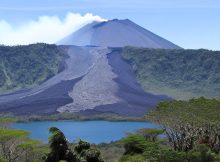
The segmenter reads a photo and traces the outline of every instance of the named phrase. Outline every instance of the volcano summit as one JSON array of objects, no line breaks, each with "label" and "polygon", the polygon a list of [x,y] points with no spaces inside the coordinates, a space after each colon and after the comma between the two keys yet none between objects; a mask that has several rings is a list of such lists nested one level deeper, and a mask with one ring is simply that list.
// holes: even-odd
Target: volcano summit
[{"label": "volcano summit", "polygon": [[172,49],[181,48],[176,45],[161,37],[143,28],[131,21],[127,19],[123,20],[113,19],[115,20],[111,20],[104,22],[94,22],[83,27],[77,31],[58,42],[58,44],[63,45],[89,46],[115,47],[133,46],[137,47],[156,48]]}]

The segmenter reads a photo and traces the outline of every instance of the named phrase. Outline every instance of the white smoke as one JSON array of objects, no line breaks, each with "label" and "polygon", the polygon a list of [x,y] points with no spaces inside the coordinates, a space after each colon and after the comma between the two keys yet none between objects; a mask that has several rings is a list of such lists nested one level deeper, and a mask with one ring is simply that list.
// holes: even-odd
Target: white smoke
[{"label": "white smoke", "polygon": [[19,26],[14,27],[10,24],[4,20],[0,20],[0,44],[9,45],[23,45],[40,42],[49,43],[54,43],[60,40],[78,29],[84,25],[93,21],[106,21],[106,20],[98,16],[88,13],[84,15],[82,15],[74,13],[67,13],[64,19],[60,19],[59,17],[55,16],[43,16],[39,17],[36,21],[29,21]]}]

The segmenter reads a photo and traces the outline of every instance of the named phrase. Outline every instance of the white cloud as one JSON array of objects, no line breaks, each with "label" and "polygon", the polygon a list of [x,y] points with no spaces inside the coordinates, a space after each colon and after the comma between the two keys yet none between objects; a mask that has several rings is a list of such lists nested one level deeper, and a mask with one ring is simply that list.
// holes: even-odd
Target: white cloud
[{"label": "white cloud", "polygon": [[15,27],[11,25],[7,22],[3,20],[0,20],[0,44],[9,45],[21,45],[39,42],[50,43],[54,43],[60,40],[78,29],[84,25],[93,21],[104,21],[106,20],[102,18],[89,13],[84,15],[82,15],[74,13],[67,13],[64,19],[60,19],[59,17],[55,16],[42,16],[37,19],[39,20],[33,21],[29,21],[17,27]]}]

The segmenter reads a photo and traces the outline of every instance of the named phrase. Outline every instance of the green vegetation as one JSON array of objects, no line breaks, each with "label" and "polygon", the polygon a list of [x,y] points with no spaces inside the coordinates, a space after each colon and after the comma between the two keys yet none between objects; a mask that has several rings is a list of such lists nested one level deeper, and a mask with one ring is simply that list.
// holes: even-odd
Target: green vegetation
[{"label": "green vegetation", "polygon": [[2,161],[11,162],[16,162],[18,161],[27,162],[35,160],[40,160],[44,153],[41,149],[41,151],[39,151],[41,147],[39,146],[41,145],[39,141],[32,140],[28,139],[28,137],[29,133],[25,131],[21,130],[13,130],[5,128],[0,128],[0,157],[3,157],[1,158],[6,159]]},{"label": "green vegetation", "polygon": [[125,150],[124,149],[123,144],[119,141],[115,141],[117,142],[112,142],[107,144],[105,143],[98,144],[96,147],[100,150],[101,154],[102,155],[104,160],[107,162],[114,162],[118,160],[123,154]]},{"label": "green vegetation", "polygon": [[125,151],[123,155],[119,160],[119,162],[218,162],[220,161],[219,156],[219,154],[212,152],[208,146],[204,144],[200,144],[196,145],[196,147],[191,149],[190,151],[183,151],[175,150],[171,147],[169,145],[165,139],[161,140],[158,139],[154,141],[147,139],[140,135],[136,134],[130,134],[125,138],[121,141],[124,145]]},{"label": "green vegetation", "polygon": [[[146,115],[146,119],[150,120],[157,123],[161,126],[162,130],[154,129],[141,129],[136,132],[136,134],[128,134],[128,136],[122,140],[125,150],[124,155],[120,158],[119,162],[189,162],[220,162],[220,100],[214,99],[207,99],[203,97],[196,99],[192,99],[188,101],[166,101],[159,104],[155,110]],[[158,138],[161,134],[163,138]]]},{"label": "green vegetation", "polygon": [[0,118],[0,128],[3,127],[1,128],[5,128],[10,127],[8,126],[16,121],[16,119],[15,118],[7,117],[3,118]]},{"label": "green vegetation", "polygon": [[[161,130],[154,129],[156,130],[150,129],[149,131],[146,129],[145,129],[143,134],[143,130],[141,130],[136,133],[138,134],[133,134],[129,133],[127,138],[122,139],[122,144],[123,142],[125,150],[124,154],[119,161],[122,162],[127,161],[131,162],[136,159],[136,161],[144,162],[144,161],[148,160],[150,161],[158,159],[158,155],[160,150],[160,141],[157,141],[158,132],[161,132]],[[156,137],[154,138],[145,138],[147,137]],[[139,132],[141,131],[141,135]],[[151,133],[154,132],[156,133]]]},{"label": "green vegetation", "polygon": [[16,120],[12,118],[2,118],[1,116],[0,121],[0,162],[35,162],[42,161],[42,157],[48,152],[48,148],[43,144],[39,141],[30,139],[27,137],[31,134],[29,132],[21,130],[17,130],[9,129],[10,124]]},{"label": "green vegetation", "polygon": [[51,135],[49,141],[49,145],[51,150],[49,154],[47,156],[45,162],[59,162],[61,160],[66,160],[68,162],[76,162],[76,155],[74,155],[72,151],[68,148],[68,143],[64,135],[59,129],[55,127],[51,127],[49,131],[50,131]]},{"label": "green vegetation", "polygon": [[93,149],[89,143],[84,141],[80,140],[77,145],[76,145],[74,149],[77,155],[77,158],[79,162],[104,162],[104,160],[102,159],[100,151],[93,147]]},{"label": "green vegetation", "polygon": [[34,44],[26,46],[0,46],[0,79],[1,77],[0,84],[0,93],[8,92],[9,91],[18,90],[24,88],[29,88],[39,84],[53,76],[58,73],[60,69],[65,55],[63,51],[55,45],[51,45],[39,43],[40,44]]},{"label": "green vegetation", "polygon": [[38,121],[55,121],[66,120],[83,121],[101,120],[110,121],[143,121],[147,120],[143,117],[136,117],[122,116],[114,114],[109,113],[104,114],[92,115],[84,115],[77,113],[58,113],[60,114],[43,115],[39,115],[23,116],[19,116],[7,115],[9,114],[2,115],[3,117],[6,116],[10,116],[17,119],[16,120],[17,122],[21,122]]},{"label": "green vegetation", "polygon": [[6,127],[15,120],[11,118],[0,118],[0,126],[5,127],[0,129],[0,162],[14,162],[21,161],[27,162],[34,161],[57,162],[61,161],[72,162],[101,162],[105,161],[110,162],[191,162],[220,162],[220,99],[209,99],[202,97],[184,101],[165,101],[160,103],[155,110],[153,110],[145,116],[145,119],[158,123],[161,127],[161,129],[149,129],[143,128],[133,133],[128,133],[128,136],[119,141],[108,144],[91,145],[87,142],[80,140],[76,143],[69,143],[62,132],[58,129],[54,127],[50,128],[51,135],[49,139],[49,145],[40,143],[39,141],[31,140],[28,137],[29,133],[21,130],[12,130]]},{"label": "green vegetation", "polygon": [[57,162],[61,161],[72,162],[104,162],[101,157],[101,153],[95,148],[94,147],[92,148],[90,144],[87,142],[80,140],[73,148],[73,150],[70,149],[70,145],[66,139],[64,135],[59,129],[55,127],[51,127],[50,130],[51,135],[49,141],[50,148],[50,152],[46,157],[45,162]]},{"label": "green vegetation", "polygon": [[147,118],[151,120],[160,124],[163,129],[164,129],[169,141],[174,149],[180,151],[188,151],[194,148],[198,144],[207,144],[213,152],[220,153],[220,100],[214,99],[207,99],[202,97],[197,99],[192,99],[188,101],[169,101],[163,102],[159,104],[156,110],[147,115]]},{"label": "green vegetation", "polygon": [[203,96],[212,98],[213,97],[220,98],[220,72],[220,51],[211,51],[202,49],[196,50],[172,49],[150,49],[142,48],[124,47],[122,54],[123,58],[129,62],[132,66],[138,80],[145,90],[157,94],[165,94],[172,97],[176,99],[190,99],[190,98]]}]

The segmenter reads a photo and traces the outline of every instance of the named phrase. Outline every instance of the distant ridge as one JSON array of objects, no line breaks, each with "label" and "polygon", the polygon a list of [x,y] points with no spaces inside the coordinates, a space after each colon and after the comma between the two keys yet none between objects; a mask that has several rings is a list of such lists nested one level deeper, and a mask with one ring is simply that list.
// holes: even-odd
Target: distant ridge
[{"label": "distant ridge", "polygon": [[89,46],[93,46],[112,47],[116,47],[133,46],[138,47],[155,48],[176,49],[180,48],[180,47],[165,39],[147,30],[136,24],[128,19],[123,20],[113,19],[115,20],[111,20],[104,22],[94,22],[87,25],[83,27],[77,31],[66,37],[57,43],[57,44],[62,45],[66,45]]}]

